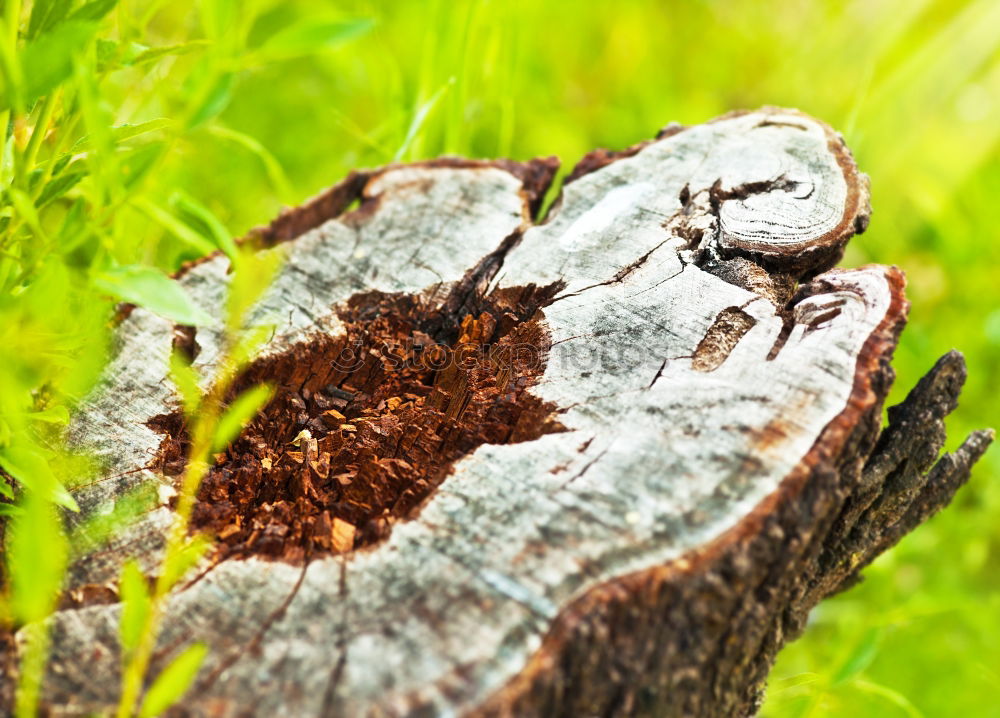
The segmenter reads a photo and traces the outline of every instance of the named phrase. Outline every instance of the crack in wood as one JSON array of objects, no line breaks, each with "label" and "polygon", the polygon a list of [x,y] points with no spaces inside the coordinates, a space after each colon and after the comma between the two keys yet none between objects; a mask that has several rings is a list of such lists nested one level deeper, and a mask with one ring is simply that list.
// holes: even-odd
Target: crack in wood
[{"label": "crack in wood", "polygon": [[260,647],[264,637],[274,624],[282,619],[297,596],[305,579],[309,564],[308,560],[302,565],[298,578],[291,589],[282,602],[263,622],[253,637],[245,644],[231,650],[227,656],[218,661],[209,673],[198,681],[189,691],[192,697],[202,694],[211,688],[224,672],[237,663],[240,659],[248,656],[252,657],[259,653]]}]

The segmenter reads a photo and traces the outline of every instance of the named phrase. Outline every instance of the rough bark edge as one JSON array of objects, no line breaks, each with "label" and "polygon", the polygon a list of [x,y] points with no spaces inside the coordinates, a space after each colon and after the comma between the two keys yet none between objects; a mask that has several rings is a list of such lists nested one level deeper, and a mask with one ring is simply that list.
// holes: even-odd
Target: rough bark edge
[{"label": "rough bark edge", "polygon": [[398,168],[436,168],[475,169],[494,168],[506,171],[520,180],[522,184],[522,193],[528,205],[532,219],[536,216],[560,166],[560,159],[555,156],[534,158],[525,162],[508,159],[476,160],[458,157],[445,156],[440,158],[412,163],[390,164],[376,171],[373,176]]},{"label": "rough bark edge", "polygon": [[[560,165],[558,157],[550,156],[522,162],[508,159],[476,160],[453,157],[446,157],[410,163],[393,163],[374,169],[352,170],[344,179],[299,205],[282,210],[277,217],[267,224],[252,228],[234,240],[237,246],[247,245],[265,249],[292,240],[332,219],[343,216],[354,202],[362,199],[366,186],[374,179],[391,170],[406,168],[501,169],[516,177],[522,184],[521,192],[530,214],[529,222],[537,216]],[[178,280],[194,268],[223,255],[221,249],[184,263],[169,276]],[[122,322],[129,317],[136,305],[129,303],[121,303],[116,306],[114,324]]]},{"label": "rough bark edge", "polygon": [[654,138],[636,143],[622,150],[611,150],[604,148],[598,148],[589,152],[580,159],[563,181],[563,187],[586,175],[598,170],[618,160],[634,156],[644,148],[657,141],[675,135],[689,128],[676,123],[670,123],[661,129]]},{"label": "rough bark edge", "polygon": [[[880,436],[882,404],[895,376],[889,363],[907,314],[902,273],[894,268],[887,271],[892,297],[888,312],[859,354],[854,386],[846,409],[827,426],[798,467],[741,522],[708,545],[667,564],[617,578],[585,593],[564,609],[523,671],[468,716],[752,715],[760,707],[765,680],[780,646],[801,634],[810,609],[823,598],[854,583],[861,568],[949,501],[992,438],[992,432],[975,432],[955,454],[943,456],[927,474],[943,440],[942,417],[954,407],[964,374],[964,363],[957,351],[944,356],[901,406],[890,409],[890,425]],[[916,434],[927,437],[919,460],[907,456]],[[907,481],[888,481],[902,465]]]},{"label": "rough bark edge", "polygon": [[[373,169],[353,170],[344,179],[299,205],[284,210],[268,224],[252,228],[245,234],[235,240],[236,244],[265,248],[293,240],[332,219],[343,216],[354,202],[362,199],[365,189],[371,181],[392,170],[422,168],[480,169],[495,168],[505,171],[517,178],[522,184],[521,193],[533,217],[539,209],[559,167],[558,157],[550,156],[543,158],[536,158],[523,162],[508,159],[476,160],[453,157],[446,157],[410,163],[393,163]],[[172,276],[179,279],[195,267],[222,255],[221,249],[207,255],[184,263]]]}]

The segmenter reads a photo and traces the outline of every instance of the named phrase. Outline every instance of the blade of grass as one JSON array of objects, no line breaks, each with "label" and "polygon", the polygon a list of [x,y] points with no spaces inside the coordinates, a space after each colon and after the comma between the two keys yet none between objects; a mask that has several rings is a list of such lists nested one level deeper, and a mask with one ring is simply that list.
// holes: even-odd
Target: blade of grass
[{"label": "blade of grass", "polygon": [[423,127],[426,120],[441,98],[454,82],[453,76],[426,102],[416,107],[403,142],[393,157],[393,161],[400,161],[408,152]]}]

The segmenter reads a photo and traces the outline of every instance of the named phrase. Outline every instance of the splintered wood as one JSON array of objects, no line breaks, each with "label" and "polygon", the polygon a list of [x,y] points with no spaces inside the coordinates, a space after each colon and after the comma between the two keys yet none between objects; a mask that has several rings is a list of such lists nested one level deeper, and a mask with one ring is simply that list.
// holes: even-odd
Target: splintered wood
[{"label": "splintered wood", "polygon": [[[153,675],[193,640],[209,647],[204,666],[177,711],[194,716],[724,716],[753,714],[777,650],[800,633],[813,605],[852,583],[871,560],[949,501],[993,436],[977,431],[955,452],[936,459],[966,371],[960,354],[945,355],[882,426],[882,403],[892,383],[890,359],[907,314],[903,276],[896,268],[833,269],[848,240],[868,225],[868,185],[839,136],[823,124],[796,111],[767,108],[688,127],[669,126],[657,138],[619,152],[597,151],[580,160],[545,218],[535,218],[558,164],[553,158],[524,162],[447,159],[360,172],[251,235],[261,250],[284,253],[282,268],[250,320],[275,331],[240,383],[271,382],[276,398],[217,461],[199,494],[194,526],[215,536],[216,552],[168,599]],[[102,461],[102,476],[74,492],[84,517],[105,512],[140,487],[152,485],[162,500],[137,523],[81,557],[70,572],[73,602],[55,615],[45,699],[54,715],[104,714],[116,704],[121,662],[113,588],[124,559],[135,556],[148,574],[156,571],[187,440],[167,364],[176,341],[208,375],[221,352],[216,328],[180,329],[140,308],[118,326],[116,351],[100,388],[84,402],[72,425],[72,439]],[[229,278],[226,258],[215,255],[184,269],[179,280],[206,312],[224,306]]]}]

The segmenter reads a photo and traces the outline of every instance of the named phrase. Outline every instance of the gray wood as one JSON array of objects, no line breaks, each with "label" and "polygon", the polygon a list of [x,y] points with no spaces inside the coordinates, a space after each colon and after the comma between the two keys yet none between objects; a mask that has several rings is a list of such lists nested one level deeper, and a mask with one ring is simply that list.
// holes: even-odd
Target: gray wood
[{"label": "gray wood", "polygon": [[[868,225],[868,186],[840,139],[827,126],[795,111],[764,108],[684,129],[674,127],[618,156],[600,152],[585,158],[544,222],[532,218],[551,165],[449,161],[390,167],[360,174],[258,234],[287,256],[280,274],[255,313],[255,321],[278,326],[264,353],[277,354],[317,333],[343,332],[335,307],[360,291],[446,293],[463,279],[481,290],[558,282],[562,289],[542,310],[552,343],[535,395],[557,406],[564,431],[519,444],[485,445],[465,457],[412,521],[396,525],[386,543],[348,555],[316,558],[302,567],[257,559],[222,561],[171,596],[158,666],[192,639],[208,642],[210,657],[182,707],[193,715],[721,715],[753,712],[774,654],[818,600],[852,581],[865,564],[949,500],[993,435],[982,431],[932,467],[943,440],[940,418],[952,409],[965,371],[959,354],[946,356],[879,437],[881,406],[892,378],[888,363],[906,314],[902,274],[894,268],[832,269],[849,238]],[[164,505],[74,567],[74,586],[113,582],[122,558],[135,554],[152,571],[169,517],[170,480],[148,469],[162,438],[144,422],[178,407],[165,369],[174,330],[169,323],[137,308],[119,326],[117,353],[99,389],[73,423],[73,439],[106,461],[104,476],[76,493],[84,512],[107,511],[123,493],[147,480],[159,483]],[[54,659],[45,698],[58,714],[106,710],[116,699],[119,670],[117,604],[62,610],[54,619]],[[208,311],[217,313],[226,292],[227,262],[219,255],[188,268],[180,280]],[[215,334],[199,329],[197,365],[208,370],[219,353]]]}]

